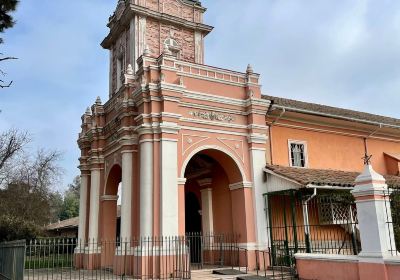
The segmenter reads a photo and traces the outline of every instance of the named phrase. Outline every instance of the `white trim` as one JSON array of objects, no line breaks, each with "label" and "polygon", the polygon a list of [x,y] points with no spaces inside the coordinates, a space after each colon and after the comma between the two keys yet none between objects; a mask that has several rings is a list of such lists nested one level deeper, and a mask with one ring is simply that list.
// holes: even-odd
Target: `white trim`
[{"label": "white trim", "polygon": [[269,168],[264,168],[264,171],[267,173],[275,176],[288,181],[297,185],[302,186],[303,186],[302,184],[294,180],[290,179],[286,177],[276,173],[271,170],[267,169]]},{"label": "white trim", "polygon": [[232,128],[243,129],[247,129],[247,126],[238,124],[221,122],[215,121],[206,121],[206,120],[190,118],[182,117],[179,121],[192,123],[199,124],[206,124],[214,126],[218,126]]},{"label": "white trim", "polygon": [[296,259],[305,260],[317,260],[322,261],[343,262],[357,262],[359,261],[359,257],[354,255],[346,255],[326,254],[322,254],[302,253],[297,253],[294,255]]},{"label": "white trim", "polygon": [[398,256],[394,256],[392,257],[388,257],[384,258],[384,263],[390,265],[399,265],[400,263],[400,257]]},{"label": "white trim", "polygon": [[117,201],[119,197],[118,195],[104,195],[100,197],[100,200],[103,201]]},{"label": "white trim", "polygon": [[216,133],[221,135],[223,134],[230,135],[243,136],[247,137],[248,135],[248,133],[244,133],[238,132],[228,131],[212,129],[208,129],[195,127],[187,126],[181,126],[181,129],[185,130],[198,131],[212,133]]},{"label": "white trim", "polygon": [[353,187],[344,187],[338,186],[322,185],[321,185],[310,184],[306,185],[306,188],[318,189],[322,189],[337,190],[352,190],[355,188]]},{"label": "white trim", "polygon": [[178,178],[177,183],[178,181],[178,185],[185,185],[185,184],[187,180],[186,178]]},{"label": "white trim", "polygon": [[230,191],[232,191],[245,188],[252,188],[253,186],[254,185],[250,182],[236,182],[238,183],[230,184],[229,187]]},{"label": "white trim", "polygon": [[246,107],[246,101],[248,100],[234,99],[236,98],[223,97],[211,94],[202,93],[200,92],[190,91],[186,90],[183,95],[183,97],[202,101],[206,101],[214,103],[222,103],[227,105],[231,105],[243,107]]},{"label": "white trim", "polygon": [[[308,168],[308,152],[307,141],[301,140],[288,139],[288,149],[289,163],[290,167],[303,168]],[[304,167],[298,166],[293,166],[292,163],[291,148],[291,144],[296,144],[305,146],[304,147]]]}]

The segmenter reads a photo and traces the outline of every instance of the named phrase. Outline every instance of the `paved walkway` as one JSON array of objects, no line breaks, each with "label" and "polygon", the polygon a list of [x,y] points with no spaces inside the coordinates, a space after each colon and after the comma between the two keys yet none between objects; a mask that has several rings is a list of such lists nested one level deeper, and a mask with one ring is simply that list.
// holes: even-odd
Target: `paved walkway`
[{"label": "paved walkway", "polygon": [[[43,269],[34,270],[25,270],[24,280],[62,280],[66,279],[75,280],[81,279],[88,280],[121,280],[122,276],[118,276],[106,271],[86,271],[84,270],[78,271],[66,269],[62,270],[63,271],[57,270],[58,271]],[[244,276],[256,276],[256,272],[248,272],[248,274],[225,275],[213,274],[214,269],[204,269],[200,270],[191,270],[191,279],[196,280],[235,280],[239,277]],[[268,271],[267,273],[268,279],[273,279],[272,272]],[[129,280],[134,279],[131,277],[124,277],[123,279]],[[258,278],[251,278],[248,280],[258,280]],[[274,278],[277,279],[282,279],[280,274],[279,278]],[[224,268],[225,270],[228,268]]]}]

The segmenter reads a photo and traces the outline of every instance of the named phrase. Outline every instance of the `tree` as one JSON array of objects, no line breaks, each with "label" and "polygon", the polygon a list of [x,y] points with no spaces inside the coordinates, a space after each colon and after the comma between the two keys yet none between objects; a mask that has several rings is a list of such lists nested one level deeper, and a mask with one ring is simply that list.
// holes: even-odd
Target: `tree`
[{"label": "tree", "polygon": [[79,216],[79,202],[80,180],[80,176],[76,176],[73,181],[73,183],[68,185],[68,188],[64,194],[63,202],[59,216],[59,220],[64,220]]},{"label": "tree", "polygon": [[57,221],[62,205],[62,196],[52,190],[58,184],[62,171],[59,165],[61,154],[57,151],[48,151],[40,149],[36,153],[28,153],[25,149],[30,140],[28,134],[14,129],[0,134],[0,240],[8,240],[24,238],[30,239],[42,233],[43,227],[49,223]]},{"label": "tree", "polygon": [[[15,11],[18,3],[20,1],[16,0],[2,0],[0,4],[0,33],[3,33],[5,30],[14,26],[15,22],[11,14],[11,13]],[[0,38],[0,43],[2,43],[4,39]]]},{"label": "tree", "polygon": [[4,179],[7,167],[7,164],[11,162],[11,160],[20,154],[23,150],[24,146],[30,142],[30,137],[26,131],[20,131],[16,129],[11,129],[0,134],[0,187]]},{"label": "tree", "polygon": [[[17,7],[19,1],[17,0],[1,0],[0,5],[0,33],[3,33],[5,30],[10,28],[14,26],[15,22],[15,21],[12,16],[11,13],[15,11]],[[13,82],[14,81],[7,82],[1,79],[0,80],[0,88],[7,88],[11,86]],[[1,52],[0,55],[0,62],[17,59],[17,58],[10,56],[4,56]],[[0,74],[5,77],[6,73],[2,70],[0,70]],[[4,40],[0,37],[0,44],[2,44]]]}]

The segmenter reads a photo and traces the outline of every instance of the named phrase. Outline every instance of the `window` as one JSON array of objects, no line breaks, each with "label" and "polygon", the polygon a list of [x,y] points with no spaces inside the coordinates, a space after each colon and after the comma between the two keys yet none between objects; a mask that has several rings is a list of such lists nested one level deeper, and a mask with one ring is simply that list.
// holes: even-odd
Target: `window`
[{"label": "window", "polygon": [[307,150],[306,143],[301,141],[289,141],[289,148],[290,166],[295,167],[306,167],[307,165]]}]

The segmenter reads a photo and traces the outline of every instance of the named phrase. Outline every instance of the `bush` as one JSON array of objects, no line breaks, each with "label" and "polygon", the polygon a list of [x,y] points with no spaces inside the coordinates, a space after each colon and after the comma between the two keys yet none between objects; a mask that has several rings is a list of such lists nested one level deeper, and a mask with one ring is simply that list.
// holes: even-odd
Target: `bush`
[{"label": "bush", "polygon": [[6,241],[21,240],[26,239],[24,240],[29,240],[34,239],[39,236],[42,232],[41,228],[30,221],[26,221],[21,219],[17,217],[6,215],[0,215],[0,242]]}]

